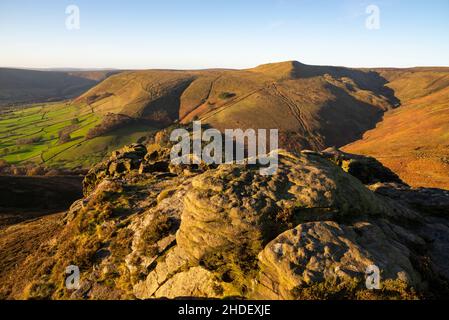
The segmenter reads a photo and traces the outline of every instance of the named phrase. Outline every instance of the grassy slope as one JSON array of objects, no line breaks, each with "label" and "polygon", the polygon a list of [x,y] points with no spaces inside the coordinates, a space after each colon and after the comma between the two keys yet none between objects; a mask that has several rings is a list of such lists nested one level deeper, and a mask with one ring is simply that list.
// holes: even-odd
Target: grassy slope
[{"label": "grassy slope", "polygon": [[0,299],[6,299],[9,295],[17,290],[20,292],[28,283],[27,275],[33,270],[20,268],[26,262],[29,255],[42,245],[48,242],[59,233],[62,228],[60,221],[63,217],[63,213],[46,216],[42,218],[24,222],[14,225],[4,229],[0,232],[0,245],[2,249],[0,252]]},{"label": "grassy slope", "polygon": [[395,90],[396,95],[402,102],[402,107],[386,113],[384,120],[373,130],[367,132],[362,139],[345,147],[345,151],[374,156],[396,172],[407,182],[414,186],[438,187],[449,189],[449,68],[422,68],[405,70],[383,69],[379,72],[386,78],[391,81],[388,85]]},{"label": "grassy slope", "polygon": [[[146,109],[150,110],[154,109],[170,113],[170,103],[164,105],[164,100],[170,100],[171,96],[176,92],[178,88],[183,89],[192,81],[192,75],[187,72],[178,71],[136,71],[132,72],[125,72],[110,77],[78,98],[78,102],[85,102],[87,97],[100,96],[106,94],[111,95],[92,103],[94,110],[104,115],[109,112],[125,114],[131,116],[142,116],[146,114]],[[175,109],[176,117],[178,111]]]},{"label": "grassy slope", "polygon": [[[79,166],[87,167],[99,161],[108,153],[124,145],[135,141],[152,130],[149,126],[141,125],[119,129],[108,135],[89,140],[85,140],[86,133],[101,121],[101,114],[92,113],[88,106],[68,104],[64,102],[33,105],[29,107],[16,108],[11,112],[2,115],[0,119],[0,157],[12,164],[18,164],[27,162],[44,163],[49,166],[74,168]],[[79,119],[78,128],[71,133],[71,141],[61,144],[58,140],[58,132],[72,124],[72,119]],[[24,145],[16,144],[19,139],[41,137],[41,141],[32,144]]]}]

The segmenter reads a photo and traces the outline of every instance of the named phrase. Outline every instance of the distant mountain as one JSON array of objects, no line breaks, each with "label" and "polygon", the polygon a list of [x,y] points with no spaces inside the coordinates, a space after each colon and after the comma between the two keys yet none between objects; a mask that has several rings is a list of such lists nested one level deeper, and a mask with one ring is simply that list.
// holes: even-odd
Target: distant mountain
[{"label": "distant mountain", "polygon": [[76,102],[89,102],[95,112],[103,114],[110,112],[150,120],[160,124],[169,124],[175,121],[186,123],[199,118],[203,123],[219,129],[230,128],[280,128],[282,144],[292,149],[311,149],[320,150],[328,146],[341,146],[361,138],[364,132],[375,127],[376,123],[381,120],[384,112],[394,108],[398,103],[393,90],[385,86],[387,81],[376,72],[337,67],[311,66],[294,61],[269,64],[246,70],[218,70],[186,71],[154,70],[124,72],[110,77],[78,98]]},{"label": "distant mountain", "polygon": [[101,72],[105,73],[108,72],[112,72],[119,71],[119,69],[114,69],[94,68],[35,68],[29,70],[43,71],[47,71],[66,72]]},{"label": "distant mountain", "polygon": [[4,68],[0,68],[0,106],[10,104],[55,101],[75,97],[94,86],[100,81],[106,78],[112,71],[72,71],[68,72],[56,71],[42,71]]}]

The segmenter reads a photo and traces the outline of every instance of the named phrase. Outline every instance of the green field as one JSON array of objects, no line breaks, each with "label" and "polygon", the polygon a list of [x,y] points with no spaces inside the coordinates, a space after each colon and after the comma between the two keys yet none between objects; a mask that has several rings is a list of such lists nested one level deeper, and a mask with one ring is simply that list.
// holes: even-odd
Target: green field
[{"label": "green field", "polygon": [[[110,152],[122,146],[136,141],[141,137],[148,135],[153,129],[147,125],[135,125],[117,130],[104,136],[86,140],[86,135],[89,130],[101,122],[102,115],[91,112],[90,108],[85,105],[75,105],[64,102],[57,102],[16,107],[0,115],[0,159],[5,159],[8,163],[18,165],[32,162],[50,167],[69,168],[81,167],[86,168],[99,161]],[[62,142],[59,137],[61,131],[68,131],[71,136]]]}]

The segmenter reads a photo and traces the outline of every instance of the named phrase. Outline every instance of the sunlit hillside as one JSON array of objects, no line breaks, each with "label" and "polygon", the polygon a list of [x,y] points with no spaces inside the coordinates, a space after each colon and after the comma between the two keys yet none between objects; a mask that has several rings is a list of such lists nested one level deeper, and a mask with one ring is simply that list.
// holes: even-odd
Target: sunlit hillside
[{"label": "sunlit hillside", "polygon": [[407,182],[414,186],[421,186],[449,188],[449,68],[421,68],[417,69],[379,69],[380,74],[390,81],[387,85],[394,90],[395,94],[402,102],[401,107],[386,113],[383,121],[373,130],[366,133],[362,140],[353,143],[345,147],[345,151],[374,156],[397,173]]}]

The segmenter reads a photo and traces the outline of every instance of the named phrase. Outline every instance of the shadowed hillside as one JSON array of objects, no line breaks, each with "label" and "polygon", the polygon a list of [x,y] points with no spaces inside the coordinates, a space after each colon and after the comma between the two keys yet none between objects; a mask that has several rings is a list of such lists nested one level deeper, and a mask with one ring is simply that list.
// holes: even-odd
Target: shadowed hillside
[{"label": "shadowed hillside", "polygon": [[76,71],[66,72],[26,70],[18,69],[0,68],[0,106],[8,104],[41,102],[61,100],[74,97],[82,93],[104,79],[109,75],[110,71]]},{"label": "shadowed hillside", "polygon": [[0,228],[20,222],[35,219],[35,218],[67,210],[74,201],[82,197],[82,190],[81,183],[83,178],[80,176],[56,176],[52,177],[42,176],[38,177],[20,176],[0,176]]},{"label": "shadowed hillside", "polygon": [[388,86],[393,89],[397,97],[401,100],[402,106],[386,113],[383,121],[374,129],[366,133],[363,139],[345,147],[346,151],[373,156],[399,174],[405,181],[414,186],[449,188],[449,68],[418,68],[414,69],[379,69],[378,72],[389,81]]}]

